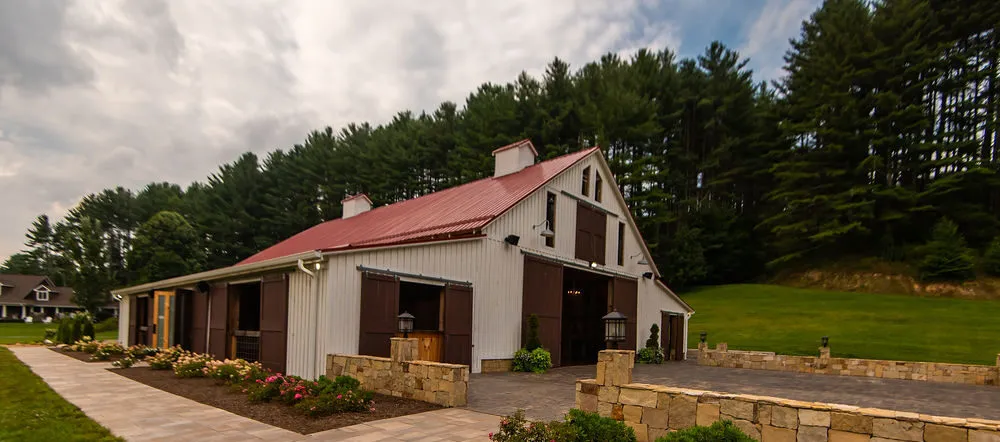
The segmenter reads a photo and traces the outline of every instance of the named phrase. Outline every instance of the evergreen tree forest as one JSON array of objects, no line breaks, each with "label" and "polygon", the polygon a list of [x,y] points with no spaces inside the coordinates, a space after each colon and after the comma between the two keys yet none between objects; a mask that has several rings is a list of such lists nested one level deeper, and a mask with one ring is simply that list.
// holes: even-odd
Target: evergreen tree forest
[{"label": "evergreen tree forest", "polygon": [[[507,84],[484,83],[459,103],[445,102],[426,112],[401,111],[384,124],[360,122],[309,132],[301,143],[260,156],[248,152],[186,189],[171,183],[153,183],[141,189],[112,188],[88,196],[62,220],[54,223],[42,214],[27,231],[27,249],[6,261],[3,271],[46,273],[66,284],[123,286],[165,276],[231,265],[308,227],[340,216],[340,200],[346,195],[365,191],[378,207],[492,175],[492,149],[527,137],[545,159],[599,144],[668,284],[677,287],[756,280],[783,269],[867,257],[918,264],[940,219],[952,220],[970,255],[979,259],[1000,233],[1000,38],[1000,3],[993,0],[828,0],[802,24],[801,34],[789,41],[782,78],[761,80],[748,67],[748,60],[722,43],[711,43],[698,57],[680,58],[669,49],[639,51],[627,56],[607,55],[577,68],[555,57],[539,78],[523,73]],[[162,211],[181,215],[166,217],[142,229],[143,224]],[[161,245],[155,253],[136,252],[138,243]]]}]

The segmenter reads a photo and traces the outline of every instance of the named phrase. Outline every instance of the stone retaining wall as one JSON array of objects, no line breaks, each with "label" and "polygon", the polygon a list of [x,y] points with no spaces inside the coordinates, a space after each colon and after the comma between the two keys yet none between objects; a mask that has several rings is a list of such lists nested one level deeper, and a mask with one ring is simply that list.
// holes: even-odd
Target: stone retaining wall
[{"label": "stone retaining wall", "polygon": [[940,417],[914,413],[840,405],[806,402],[760,396],[711,392],[654,385],[631,383],[632,351],[602,351],[599,357],[596,379],[578,380],[576,386],[576,407],[623,421],[635,430],[639,441],[652,441],[668,432],[697,425],[706,426],[720,420],[729,420],[754,439],[769,442],[891,442],[895,441],[934,442],[1000,442],[1000,421]]},{"label": "stone retaining wall", "polygon": [[698,364],[707,366],[799,372],[807,373],[870,377],[981,385],[1000,385],[1000,354],[996,366],[967,364],[897,361],[830,357],[830,347],[820,348],[819,356],[802,356],[780,355],[770,352],[728,350],[726,343],[720,343],[715,350],[711,350],[704,344],[699,345]]},{"label": "stone retaining wall", "polygon": [[469,373],[469,366],[415,360],[418,353],[418,340],[414,338],[391,338],[391,358],[355,355],[332,354],[327,356],[326,376],[331,378],[341,375],[347,375],[357,378],[361,383],[362,387],[381,394],[414,399],[448,407],[463,406],[467,404]]}]

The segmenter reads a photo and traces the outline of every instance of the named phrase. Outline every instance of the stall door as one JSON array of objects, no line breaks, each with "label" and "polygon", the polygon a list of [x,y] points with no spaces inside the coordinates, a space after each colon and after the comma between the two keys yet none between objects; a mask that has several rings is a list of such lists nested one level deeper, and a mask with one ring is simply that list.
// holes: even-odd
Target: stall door
[{"label": "stall door", "polygon": [[528,256],[524,256],[524,273],[522,297],[522,346],[527,338],[527,328],[529,315],[534,314],[538,316],[539,322],[539,336],[542,346],[551,353],[553,365],[558,366],[561,360],[562,297],[563,289],[563,268],[561,264]]},{"label": "stall door", "polygon": [[227,356],[227,340],[228,292],[227,285],[223,283],[212,284],[209,293],[209,333],[208,352],[217,359],[225,359]]},{"label": "stall door", "polygon": [[195,292],[190,295],[191,305],[191,324],[190,328],[191,340],[191,351],[198,353],[205,353],[207,349],[206,346],[208,319],[208,311],[209,293]]},{"label": "stall door", "polygon": [[627,317],[626,324],[626,336],[625,341],[619,344],[619,349],[636,350],[637,340],[637,303],[638,285],[637,280],[621,278],[615,278],[613,284],[613,307],[618,311]]},{"label": "stall door", "polygon": [[471,286],[450,284],[445,288],[444,311],[444,355],[443,362],[447,363],[469,365],[471,368],[472,358],[472,327],[473,305],[473,291]]},{"label": "stall door", "polygon": [[264,368],[277,372],[284,372],[285,367],[287,344],[287,316],[288,294],[288,282],[284,274],[265,276],[262,281],[261,290],[260,329],[260,361]]},{"label": "stall door", "polygon": [[129,323],[128,332],[129,334],[126,343],[129,346],[138,344],[137,340],[138,336],[138,321],[139,297],[131,297],[129,300]]},{"label": "stall door", "polygon": [[662,312],[661,339],[661,344],[667,360],[684,360],[684,347],[685,343],[683,338],[684,330],[684,315]]},{"label": "stall door", "polygon": [[390,338],[395,336],[398,328],[397,324],[399,288],[399,281],[396,277],[368,272],[362,273],[360,321],[359,354],[373,356],[390,357]]}]

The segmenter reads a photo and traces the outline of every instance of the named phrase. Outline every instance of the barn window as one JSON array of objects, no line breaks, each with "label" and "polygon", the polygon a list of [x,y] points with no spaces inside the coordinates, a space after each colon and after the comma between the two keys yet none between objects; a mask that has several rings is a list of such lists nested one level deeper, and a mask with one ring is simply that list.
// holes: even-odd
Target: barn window
[{"label": "barn window", "polygon": [[583,169],[582,182],[582,188],[581,192],[583,196],[589,196],[590,180],[590,168],[589,166]]},{"label": "barn window", "polygon": [[50,291],[47,287],[42,286],[42,287],[35,289],[36,301],[49,301],[49,297]]},{"label": "barn window", "polygon": [[[556,195],[552,192],[547,193],[546,210],[546,218],[547,226],[554,234],[556,231]],[[552,237],[545,237],[545,245],[549,247],[554,247],[555,235],[550,236]]]},{"label": "barn window", "polygon": [[617,264],[622,267],[624,260],[624,242],[625,228],[625,224],[620,222],[618,228],[617,258]]},{"label": "barn window", "polygon": [[595,178],[594,199],[598,202],[602,202],[602,189],[603,181],[601,176],[599,172],[595,172]]}]

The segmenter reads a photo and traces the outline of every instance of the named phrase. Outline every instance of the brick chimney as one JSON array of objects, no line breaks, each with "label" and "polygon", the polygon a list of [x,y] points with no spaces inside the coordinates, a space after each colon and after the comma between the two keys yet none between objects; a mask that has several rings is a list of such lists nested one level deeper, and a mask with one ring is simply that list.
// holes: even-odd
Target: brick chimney
[{"label": "brick chimney", "polygon": [[494,177],[498,177],[514,173],[534,164],[537,153],[530,140],[525,139],[497,149],[492,152],[495,160],[495,170]]},{"label": "brick chimney", "polygon": [[364,193],[359,194],[347,197],[341,201],[342,205],[342,219],[346,219],[351,217],[371,210],[372,206],[372,202]]}]

